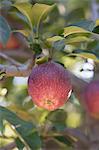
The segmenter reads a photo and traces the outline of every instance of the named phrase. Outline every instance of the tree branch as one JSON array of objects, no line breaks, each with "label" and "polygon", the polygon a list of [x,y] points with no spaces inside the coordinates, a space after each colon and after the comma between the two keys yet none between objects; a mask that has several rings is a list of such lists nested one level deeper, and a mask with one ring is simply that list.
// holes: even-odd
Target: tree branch
[{"label": "tree branch", "polygon": [[10,57],[6,55],[1,52],[0,53],[0,57],[1,57],[5,59],[11,63],[12,64],[16,66],[20,66],[22,64],[18,62]]},{"label": "tree branch", "polygon": [[74,138],[72,139],[76,138],[76,143],[78,141],[85,145],[88,145],[89,142],[87,137],[83,132],[78,129],[68,128],[66,128],[63,133],[64,136],[67,135],[72,138]]},{"label": "tree branch", "polygon": [[8,77],[18,76],[19,77],[25,77],[29,76],[29,75],[31,72],[33,65],[34,67],[35,61],[35,55],[33,55],[33,57],[29,60],[27,64],[22,65],[18,66],[13,65],[9,66],[4,65],[0,65],[0,74],[5,73],[5,76]]},{"label": "tree branch", "polygon": [[1,52],[6,55],[11,57],[18,58],[23,58],[21,59],[25,58],[23,59],[29,59],[31,57],[32,53],[28,48],[28,52],[27,49],[22,49],[14,50],[16,49],[8,50],[1,50],[0,48],[0,52]]}]

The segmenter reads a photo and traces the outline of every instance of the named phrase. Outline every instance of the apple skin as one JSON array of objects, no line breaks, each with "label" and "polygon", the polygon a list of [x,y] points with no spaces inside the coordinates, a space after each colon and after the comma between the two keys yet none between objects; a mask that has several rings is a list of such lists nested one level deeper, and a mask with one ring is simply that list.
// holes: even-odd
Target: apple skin
[{"label": "apple skin", "polygon": [[86,108],[91,116],[95,118],[99,118],[99,81],[91,81],[87,86],[84,91],[84,99],[86,106]]},{"label": "apple skin", "polygon": [[50,111],[52,111],[59,108],[60,107],[64,105],[64,104],[68,99],[70,95],[72,88],[70,80],[68,73],[61,65],[50,61],[50,62],[45,63],[38,66],[34,67],[29,77],[28,82],[28,92],[30,96],[31,96],[34,103],[38,106],[42,108],[46,109]]},{"label": "apple skin", "polygon": [[0,49],[16,49],[20,47],[20,43],[18,39],[12,34],[11,34],[6,45],[7,46],[3,46],[1,42],[0,45]]}]

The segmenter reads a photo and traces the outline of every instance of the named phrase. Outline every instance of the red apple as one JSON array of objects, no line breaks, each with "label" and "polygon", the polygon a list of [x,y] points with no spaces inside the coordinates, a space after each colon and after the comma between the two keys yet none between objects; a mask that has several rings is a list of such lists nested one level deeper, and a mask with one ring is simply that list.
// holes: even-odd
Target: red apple
[{"label": "red apple", "polygon": [[86,106],[87,109],[90,115],[96,118],[99,118],[99,81],[91,81],[85,89],[84,92],[84,99]]},{"label": "red apple", "polygon": [[0,43],[0,49],[16,49],[20,47],[20,43],[18,39],[12,34],[11,35],[5,47],[4,45],[3,47],[2,43]]},{"label": "red apple", "polygon": [[38,106],[42,108],[44,108],[51,111],[57,109],[62,106],[64,105],[64,104],[68,99],[70,95],[70,93],[72,89],[70,79],[67,71],[59,64],[52,62],[49,62],[42,64],[38,66],[34,67],[29,77],[28,82],[28,90],[29,94],[32,98],[33,102]]}]

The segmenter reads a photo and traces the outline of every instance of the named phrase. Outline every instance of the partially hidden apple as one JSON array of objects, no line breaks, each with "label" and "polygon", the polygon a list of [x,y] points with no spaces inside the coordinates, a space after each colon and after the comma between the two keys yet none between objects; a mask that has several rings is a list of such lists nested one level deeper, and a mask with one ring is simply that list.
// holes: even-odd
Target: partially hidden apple
[{"label": "partially hidden apple", "polygon": [[4,47],[1,42],[0,44],[0,49],[15,49],[19,48],[21,44],[20,43],[18,39],[12,34],[11,34],[6,45]]},{"label": "partially hidden apple", "polygon": [[86,105],[87,111],[88,109],[89,114],[95,118],[99,118],[99,81],[91,81],[87,86],[84,91],[84,100]]},{"label": "partially hidden apple", "polygon": [[50,111],[52,111],[59,108],[60,107],[64,105],[64,104],[68,99],[72,90],[72,88],[68,72],[64,69],[61,65],[51,61],[43,64],[37,65],[39,66],[34,67],[29,77],[28,82],[28,91],[30,96],[31,96],[34,103],[35,104],[40,107],[46,109]]}]

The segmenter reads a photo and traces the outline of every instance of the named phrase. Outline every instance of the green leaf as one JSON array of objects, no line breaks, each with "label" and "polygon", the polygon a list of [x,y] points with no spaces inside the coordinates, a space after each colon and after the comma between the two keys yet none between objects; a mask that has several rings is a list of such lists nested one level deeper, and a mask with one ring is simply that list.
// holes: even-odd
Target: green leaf
[{"label": "green leaf", "polygon": [[64,34],[63,32],[64,37],[65,37],[72,34],[79,33],[91,33],[91,32],[80,27],[74,26],[69,26],[64,28]]},{"label": "green leaf", "polygon": [[57,41],[52,44],[52,48],[54,48],[56,50],[63,51],[65,47],[65,41],[63,40],[59,40],[61,41]]},{"label": "green leaf", "polygon": [[56,137],[55,138],[55,139],[64,144],[69,145],[67,146],[72,146],[72,141],[68,136],[67,138],[63,136],[58,136]]},{"label": "green leaf", "polygon": [[93,29],[93,31],[94,33],[99,34],[99,25],[97,26]]},{"label": "green leaf", "polygon": [[85,20],[72,24],[73,26],[77,26],[89,31],[92,31],[93,30],[95,26],[95,22],[87,20]]},{"label": "green leaf", "polygon": [[61,109],[59,110],[57,110],[52,112],[47,116],[47,120],[51,121],[56,130],[60,131],[65,130],[63,129],[67,126],[65,126],[65,122],[67,115],[65,111]]},{"label": "green leaf", "polygon": [[11,30],[9,25],[7,21],[6,21],[4,17],[0,16],[0,41],[3,45],[7,45],[6,44],[10,36],[10,34]]},{"label": "green leaf", "polygon": [[48,38],[47,39],[46,41],[50,44],[51,44],[58,41],[65,39],[64,38],[60,36],[56,36]]},{"label": "green leaf", "polygon": [[53,36],[55,37],[48,38],[46,41],[49,46],[57,50],[64,50],[65,44],[64,39],[66,39],[60,36]]},{"label": "green leaf", "polygon": [[27,17],[27,18],[29,22],[29,24],[32,30],[32,18],[31,14],[32,6],[30,3],[16,3],[12,5],[14,7],[19,11],[26,17]]},{"label": "green leaf", "polygon": [[21,30],[13,30],[13,32],[18,32],[22,34],[23,36],[28,37],[29,37],[30,33],[30,31],[28,30],[23,30],[25,29]]},{"label": "green leaf", "polygon": [[23,150],[23,149],[25,146],[18,137],[15,141],[17,146],[18,150]]},{"label": "green leaf", "polygon": [[64,122],[65,118],[66,120],[67,115],[65,111],[61,109],[54,111],[50,113],[47,117],[47,119],[53,122]]},{"label": "green leaf", "polygon": [[31,30],[34,25],[35,27],[38,26],[39,27],[40,22],[46,18],[49,12],[53,9],[55,5],[49,6],[51,5],[39,4],[32,5],[29,3],[16,3],[13,5],[11,5],[19,10],[17,11],[20,11],[26,18],[27,16],[27,18],[29,22],[29,24],[31,28]]},{"label": "green leaf", "polygon": [[91,39],[85,36],[75,36],[77,37],[66,38],[65,43],[67,44],[71,44],[83,42],[92,42],[94,40],[92,39]]},{"label": "green leaf", "polygon": [[[39,125],[45,122],[46,120],[46,118],[49,113],[49,111],[38,107],[34,107],[32,111],[31,110],[31,114],[32,114],[34,118],[36,123]],[[38,116],[39,116],[39,117],[38,118]]]},{"label": "green leaf", "polygon": [[36,150],[40,148],[41,147],[41,143],[40,138],[38,134],[34,125],[32,124],[34,123],[28,122],[27,122],[19,118],[16,114],[5,108],[1,106],[0,107],[0,114],[4,121],[5,120],[6,120],[15,127],[15,129],[17,132],[28,145],[32,150]]},{"label": "green leaf", "polygon": [[32,11],[33,23],[34,26],[38,26],[39,27],[41,21],[45,19],[50,11],[55,7],[55,4],[53,5],[40,4],[36,3],[37,4],[33,5]]},{"label": "green leaf", "polygon": [[0,115],[0,130],[1,134],[3,134],[5,127],[4,126],[3,119]]},{"label": "green leaf", "polygon": [[90,53],[86,52],[81,52],[77,53],[72,53],[67,56],[76,56],[81,57],[87,59],[89,58],[97,62],[99,62],[99,58],[96,58],[98,57],[94,54],[89,52]]}]

